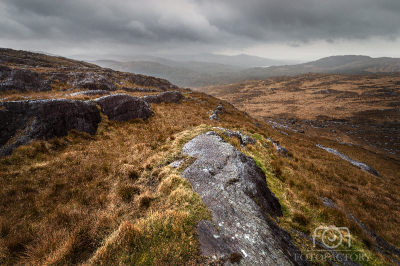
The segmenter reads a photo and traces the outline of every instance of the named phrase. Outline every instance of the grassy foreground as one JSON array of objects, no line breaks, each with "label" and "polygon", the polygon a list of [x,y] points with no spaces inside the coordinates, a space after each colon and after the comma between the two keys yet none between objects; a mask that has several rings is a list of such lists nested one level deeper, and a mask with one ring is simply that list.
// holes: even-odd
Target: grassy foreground
[{"label": "grassy foreground", "polygon": [[[352,233],[352,247],[369,257],[369,261],[359,262],[365,265],[391,265],[391,260],[373,250],[374,240],[364,234],[358,226],[347,218],[344,212],[325,207],[318,196],[330,198],[394,245],[400,246],[400,196],[395,192],[400,190],[400,181],[394,173],[383,170],[386,160],[367,156],[355,147],[342,148],[324,139],[308,138],[299,134],[285,136],[259,121],[262,127],[255,127],[252,119],[244,113],[224,104],[229,111],[221,117],[221,122],[210,121],[208,117],[218,104],[218,99],[201,93],[184,94],[191,99],[180,104],[169,104],[151,105],[156,115],[147,121],[135,120],[123,123],[111,122],[104,116],[95,136],[72,131],[66,138],[41,141],[19,147],[11,156],[0,159],[0,265],[200,265],[199,245],[196,239],[195,226],[202,219],[211,219],[210,213],[180,174],[194,160],[180,155],[181,147],[192,138],[217,126],[236,130],[240,129],[256,139],[258,143],[241,148],[237,139],[224,137],[229,142],[247,155],[253,157],[265,173],[268,184],[282,204],[284,215],[280,220],[280,225],[288,231],[292,228],[310,235],[316,227],[324,225],[348,226]],[[380,163],[376,169],[382,174],[379,178],[366,173],[348,163],[315,147],[315,143],[346,149],[347,155],[371,164],[372,160]],[[290,151],[287,159],[278,154],[266,137],[272,137]],[[305,240],[295,238],[299,247],[304,252],[313,248]],[[178,159],[184,159],[185,163],[177,170],[168,165]]]}]

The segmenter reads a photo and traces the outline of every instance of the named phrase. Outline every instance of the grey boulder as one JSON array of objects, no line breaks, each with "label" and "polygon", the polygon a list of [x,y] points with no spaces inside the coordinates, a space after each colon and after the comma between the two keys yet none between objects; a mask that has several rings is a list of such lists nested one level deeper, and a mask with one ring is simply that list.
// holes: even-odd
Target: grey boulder
[{"label": "grey boulder", "polygon": [[99,105],[103,113],[108,116],[109,120],[120,121],[127,121],[138,118],[145,120],[152,116],[154,114],[149,103],[146,102],[137,97],[130,96],[125,94],[116,94],[107,96],[95,99],[94,102]]}]

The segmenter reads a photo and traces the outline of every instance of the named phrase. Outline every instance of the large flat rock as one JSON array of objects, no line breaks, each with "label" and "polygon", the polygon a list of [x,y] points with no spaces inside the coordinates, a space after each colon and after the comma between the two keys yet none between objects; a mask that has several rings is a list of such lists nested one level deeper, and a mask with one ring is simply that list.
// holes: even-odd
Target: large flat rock
[{"label": "large flat rock", "polygon": [[[196,157],[196,161],[183,172],[182,176],[192,184],[194,191],[200,195],[204,204],[206,204],[212,215],[212,221],[201,221],[197,228],[198,236],[201,246],[202,255],[213,256],[217,259],[222,258],[227,258],[235,252],[241,254],[242,258],[238,265],[307,265],[305,261],[295,259],[301,257],[300,251],[295,247],[289,234],[278,226],[268,215],[274,217],[282,215],[281,206],[278,200],[268,187],[265,179],[265,175],[252,158],[247,157],[231,145],[227,143],[213,131],[200,135],[185,144],[181,153]],[[232,264],[228,259],[226,265]]]}]

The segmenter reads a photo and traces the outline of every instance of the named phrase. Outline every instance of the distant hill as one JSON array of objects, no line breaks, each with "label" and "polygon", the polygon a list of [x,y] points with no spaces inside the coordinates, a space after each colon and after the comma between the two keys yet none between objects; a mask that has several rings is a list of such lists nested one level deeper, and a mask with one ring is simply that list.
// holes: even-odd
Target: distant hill
[{"label": "distant hill", "polygon": [[264,68],[253,68],[244,71],[244,75],[254,79],[261,79],[269,77],[285,75],[292,76],[311,72],[316,73],[348,74],[366,74],[381,73],[400,72],[400,58],[389,58],[385,57],[381,58],[372,58],[367,56],[345,55],[343,56],[333,56],[320,59],[319,60],[297,65],[287,66],[279,66]]},{"label": "distant hill", "polygon": [[254,56],[247,55],[243,54],[234,56],[221,55],[205,53],[204,54],[188,55],[181,55],[163,56],[169,59],[177,61],[192,61],[203,62],[216,63],[230,65],[238,66],[244,68],[261,67],[281,65],[286,65],[297,64],[301,61],[292,61],[276,60]]},{"label": "distant hill", "polygon": [[[347,74],[368,74],[381,73],[400,72],[400,59],[396,58],[373,58],[366,56],[347,55],[326,57],[315,61],[294,65],[285,64],[266,67],[259,67],[245,68],[244,65],[273,64],[275,60],[265,59],[245,55],[233,56],[228,56],[204,54],[202,55],[180,56],[170,56],[170,59],[144,56],[130,62],[106,61],[94,61],[95,64],[117,70],[146,75],[157,76],[169,80],[175,84],[186,87],[201,87],[222,84],[228,84],[250,79],[259,80],[275,76],[294,76],[311,72],[318,73]],[[242,67],[239,66],[241,58],[243,61]],[[185,59],[190,61],[181,61]]]}]

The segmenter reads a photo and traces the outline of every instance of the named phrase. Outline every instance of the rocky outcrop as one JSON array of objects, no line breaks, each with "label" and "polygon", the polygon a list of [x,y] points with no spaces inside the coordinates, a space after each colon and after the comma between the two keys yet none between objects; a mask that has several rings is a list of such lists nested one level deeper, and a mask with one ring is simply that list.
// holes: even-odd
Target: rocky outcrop
[{"label": "rocky outcrop", "polygon": [[163,92],[157,95],[152,95],[141,97],[142,100],[148,103],[154,103],[159,104],[163,102],[177,103],[179,104],[181,99],[185,98],[184,97],[181,93],[180,91],[165,91],[167,92]]},{"label": "rocky outcrop", "polygon": [[14,149],[21,145],[27,144],[32,140],[40,139],[47,140],[56,137],[66,136],[70,130],[74,129],[81,132],[85,132],[94,135],[101,120],[100,113],[95,103],[99,105],[103,113],[107,115],[110,120],[119,121],[128,121],[132,119],[139,118],[145,120],[153,115],[150,104],[147,103],[138,98],[123,94],[114,94],[116,95],[104,96],[93,101],[85,101],[61,99],[48,100],[22,101],[4,102],[0,103],[0,145],[0,156],[10,155]]},{"label": "rocky outcrop", "polygon": [[216,127],[214,128],[222,131],[223,133],[224,134],[229,137],[236,137],[240,142],[243,147],[249,144],[255,144],[256,142],[256,140],[244,134],[243,134],[239,131],[235,132],[224,128]]},{"label": "rocky outcrop", "polygon": [[128,92],[162,92],[162,90],[150,88],[140,88],[136,87],[134,88],[126,87],[122,87],[121,90],[124,90]]},{"label": "rocky outcrop", "polygon": [[75,86],[81,88],[92,90],[99,90],[116,91],[117,87],[113,81],[105,76],[101,74],[93,72],[87,72],[85,73],[77,73],[75,76]]},{"label": "rocky outcrop", "polygon": [[279,154],[284,155],[282,156],[287,157],[288,151],[287,149],[281,146],[271,138],[267,138],[268,140],[272,142],[278,153]]},{"label": "rocky outcrop", "polygon": [[[204,204],[206,204],[212,215],[212,221],[202,221],[198,224],[197,231],[201,247],[202,255],[211,256],[217,259],[235,256],[239,261],[237,265],[307,265],[305,261],[295,259],[300,258],[301,253],[293,244],[290,235],[275,224],[267,214],[273,217],[282,216],[281,206],[278,200],[268,187],[265,179],[265,175],[252,158],[245,156],[212,131],[198,136],[184,145],[181,153],[196,157],[198,159],[182,173],[182,177],[186,179],[191,183],[193,188],[201,197]],[[233,265],[228,259],[224,265]]]},{"label": "rocky outcrop", "polygon": [[209,117],[210,121],[211,120],[219,121],[220,120],[220,116],[224,113],[222,112],[227,112],[228,110],[223,106],[221,102],[220,102],[216,109],[212,113]]},{"label": "rocky outcrop", "polygon": [[25,69],[14,69],[4,66],[0,66],[0,91],[15,90],[23,92],[28,91],[51,91],[51,86],[46,82],[45,82],[42,75],[38,73]]},{"label": "rocky outcrop", "polygon": [[108,116],[109,120],[120,121],[127,121],[138,118],[145,120],[152,116],[153,114],[150,104],[137,97],[130,96],[125,94],[115,94],[113,95],[106,96],[98,98],[93,101],[100,106],[103,113]]},{"label": "rocky outcrop", "polygon": [[373,168],[365,163],[359,162],[345,155],[334,149],[325,147],[325,146],[318,144],[316,144],[316,146],[327,151],[327,152],[332,153],[336,155],[358,167],[362,169],[362,170],[372,174],[376,176],[379,176],[379,173]]},{"label": "rocky outcrop", "polygon": [[85,132],[94,135],[97,130],[98,124],[101,120],[100,114],[94,103],[90,102],[77,101],[64,99],[57,99],[53,100],[17,101],[0,103],[5,109],[0,109],[0,156],[9,155],[17,147],[27,143],[35,139],[42,139],[46,140],[55,137],[59,137],[66,136],[70,130],[74,129],[81,132]]},{"label": "rocky outcrop", "polygon": [[105,90],[91,90],[87,91],[83,91],[70,94],[70,96],[75,96],[82,95],[86,96],[99,95],[109,95],[110,93],[109,91]]}]

